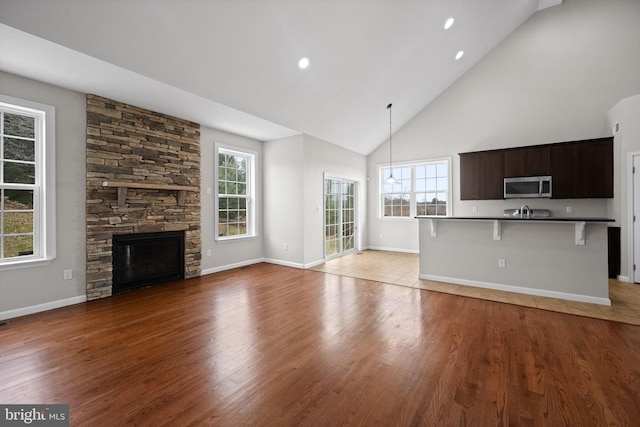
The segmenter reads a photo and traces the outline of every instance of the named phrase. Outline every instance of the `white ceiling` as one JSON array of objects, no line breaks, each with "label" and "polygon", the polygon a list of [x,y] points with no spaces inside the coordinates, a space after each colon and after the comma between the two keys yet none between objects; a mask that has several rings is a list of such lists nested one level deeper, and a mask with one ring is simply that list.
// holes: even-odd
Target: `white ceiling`
[{"label": "white ceiling", "polygon": [[[0,69],[81,92],[96,94],[198,122],[203,125],[265,141],[305,133],[366,155],[388,139],[388,103],[393,102],[393,131],[405,124],[537,10],[558,4],[559,0],[155,0],[0,0]],[[303,55],[311,59],[309,68],[301,71],[296,64]],[[443,30],[444,21],[452,16],[457,20],[451,29]],[[466,52],[460,61],[453,58],[460,49]]]}]

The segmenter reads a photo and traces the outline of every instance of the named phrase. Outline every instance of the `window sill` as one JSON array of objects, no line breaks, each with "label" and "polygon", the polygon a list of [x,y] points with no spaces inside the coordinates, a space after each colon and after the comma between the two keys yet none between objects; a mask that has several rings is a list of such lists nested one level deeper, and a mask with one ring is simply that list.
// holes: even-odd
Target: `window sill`
[{"label": "window sill", "polygon": [[385,217],[383,216],[378,218],[384,221],[405,221],[413,219],[415,219],[415,217],[409,217],[411,216],[403,217]]},{"label": "window sill", "polygon": [[32,260],[8,261],[0,264],[0,271],[4,271],[27,268],[38,267],[49,265],[52,263],[53,259],[30,259]]},{"label": "window sill", "polygon": [[450,215],[444,216],[446,215],[419,215],[421,216],[403,217],[379,217],[378,219],[382,220],[383,221],[391,221],[395,220],[398,221],[405,221],[422,218],[435,219],[444,219],[452,217]]},{"label": "window sill", "polygon": [[254,240],[258,237],[255,235],[246,235],[248,236],[230,237],[218,237],[215,239],[216,243],[228,243],[242,241],[250,240]]}]

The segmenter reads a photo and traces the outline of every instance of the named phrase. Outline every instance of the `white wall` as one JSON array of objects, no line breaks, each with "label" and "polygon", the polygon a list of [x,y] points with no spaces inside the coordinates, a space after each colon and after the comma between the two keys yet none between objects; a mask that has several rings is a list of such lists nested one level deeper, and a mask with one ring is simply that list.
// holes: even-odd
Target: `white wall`
[{"label": "white wall", "polygon": [[[394,161],[407,161],[449,156],[453,157],[453,213],[458,216],[471,216],[473,205],[478,207],[477,215],[496,215],[517,202],[483,202],[459,201],[459,152],[540,144],[609,136],[613,134],[607,122],[607,111],[621,99],[640,92],[640,2],[636,0],[566,0],[559,6],[550,8],[535,14],[459,80],[393,136]],[[371,184],[369,192],[369,246],[414,250],[418,248],[417,221],[382,220],[377,217],[377,187]],[[572,206],[575,217],[607,214],[607,200],[550,200],[537,202],[534,207],[549,208],[556,214],[564,214],[566,205]],[[369,156],[368,169],[372,184],[377,181],[377,166],[388,161],[388,144],[383,144]],[[394,109],[403,107],[394,103]]]},{"label": "white wall", "polygon": [[[86,119],[85,106],[85,95],[13,75],[0,72],[0,93],[6,95],[53,106],[56,110],[56,206],[57,258],[48,266],[36,267],[4,271],[0,271],[0,318],[9,318],[39,310],[45,307],[50,308],[84,300],[85,294],[85,267],[86,257],[85,234],[85,205],[86,159],[85,136]],[[64,269],[71,269],[74,277],[70,280],[63,280]],[[45,305],[39,308],[34,306]]]},{"label": "white wall", "polygon": [[[264,257],[275,262],[298,267],[302,267],[304,262],[304,184],[303,158],[303,135],[298,135],[287,138],[265,142],[263,147],[264,159],[263,187],[264,191],[264,198],[263,207],[265,236],[264,241]],[[286,243],[288,249],[283,249]]]},{"label": "white wall", "polygon": [[616,219],[616,226],[621,227],[621,269],[620,274],[624,280],[633,280],[633,262],[629,262],[629,256],[633,254],[629,247],[632,240],[633,231],[629,223],[629,211],[632,200],[629,196],[630,187],[629,183],[630,173],[628,165],[629,153],[640,153],[640,94],[623,99],[610,110],[608,116],[609,125],[613,128],[615,123],[619,123],[620,131],[614,136],[615,158],[615,169],[620,172],[615,175],[614,192],[618,196],[609,203],[609,216]]},{"label": "white wall", "polygon": [[318,212],[318,207],[323,207],[324,180],[324,173],[337,177],[356,181],[358,189],[358,210],[360,214],[358,218],[359,247],[367,247],[366,218],[365,212],[366,204],[366,180],[367,158],[357,153],[350,151],[328,142],[308,135],[304,135],[304,247],[305,251],[304,262],[306,266],[320,263],[324,258],[324,234],[323,230],[324,220],[323,212]]},{"label": "white wall", "polygon": [[[265,229],[264,256],[269,261],[302,268],[319,263],[324,259],[323,222],[323,212],[317,212],[318,206],[323,207],[323,194],[324,172],[361,182],[362,188],[361,204],[366,199],[366,157],[309,135],[299,135],[264,143],[264,217]],[[360,219],[360,230],[366,247],[366,219],[363,214]]]},{"label": "white wall", "polygon": [[[263,256],[264,227],[262,219],[263,193],[262,179],[263,163],[262,142],[206,127],[201,127],[201,216],[202,258],[201,264],[202,274],[207,274],[237,266],[259,262]],[[215,143],[238,148],[250,150],[257,153],[256,164],[256,238],[226,241],[215,241],[215,213],[214,209],[215,185]],[[207,250],[211,249],[211,256],[207,256]],[[212,190],[207,195],[207,189]]]}]

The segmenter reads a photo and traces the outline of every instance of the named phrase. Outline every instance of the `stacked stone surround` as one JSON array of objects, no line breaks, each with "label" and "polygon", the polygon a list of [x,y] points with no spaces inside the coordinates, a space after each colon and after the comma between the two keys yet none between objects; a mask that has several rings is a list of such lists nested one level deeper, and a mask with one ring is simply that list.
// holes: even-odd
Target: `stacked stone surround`
[{"label": "stacked stone surround", "polygon": [[180,185],[200,188],[200,128],[199,124],[150,111],[92,95],[87,95],[87,124],[86,128],[87,172],[86,182],[87,290],[87,300],[100,298],[112,295],[112,237],[116,234],[185,230],[185,278],[199,277],[201,256],[200,191],[187,191],[184,205],[177,205],[177,191],[138,189],[132,188],[128,189],[125,205],[119,207],[116,188],[103,186],[103,181],[122,181],[132,183]]}]

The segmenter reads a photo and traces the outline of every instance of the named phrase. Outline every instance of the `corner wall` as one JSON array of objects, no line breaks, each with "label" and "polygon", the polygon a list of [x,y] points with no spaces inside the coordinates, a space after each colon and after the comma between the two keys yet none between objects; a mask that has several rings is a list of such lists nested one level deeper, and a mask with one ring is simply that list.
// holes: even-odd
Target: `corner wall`
[{"label": "corner wall", "polygon": [[[298,135],[287,138],[264,142],[264,226],[265,230],[264,255],[267,261],[299,268],[306,268],[324,261],[323,212],[318,212],[318,207],[323,208],[324,172],[329,173],[360,182],[360,206],[363,210],[366,205],[366,157],[323,140],[307,135]],[[362,240],[360,246],[367,247],[366,216],[362,210],[358,225]]]}]

